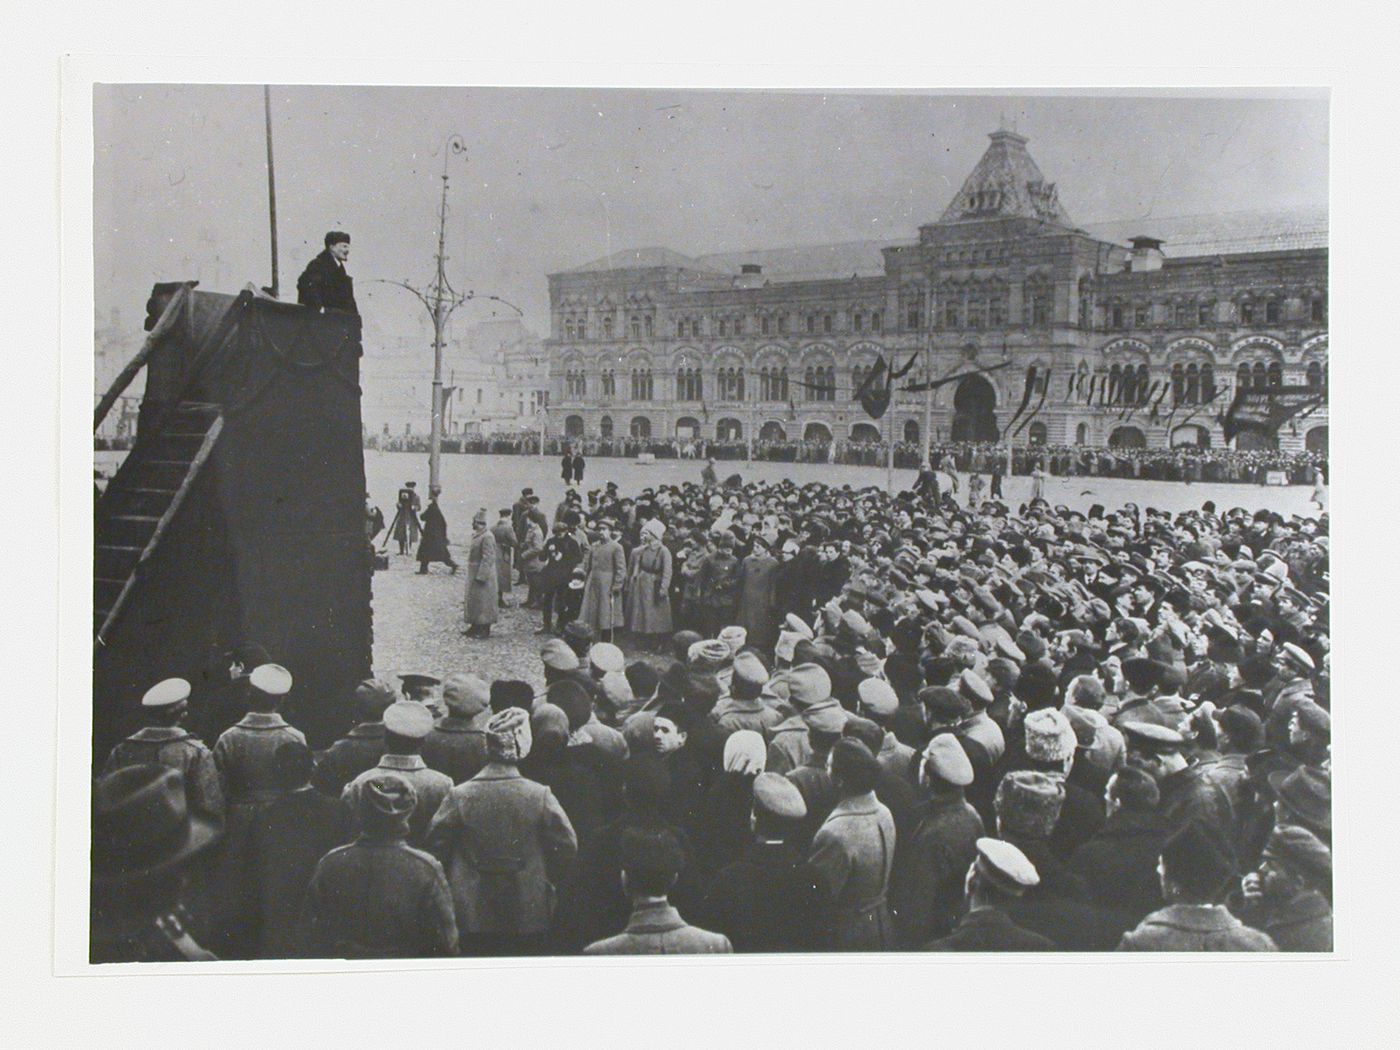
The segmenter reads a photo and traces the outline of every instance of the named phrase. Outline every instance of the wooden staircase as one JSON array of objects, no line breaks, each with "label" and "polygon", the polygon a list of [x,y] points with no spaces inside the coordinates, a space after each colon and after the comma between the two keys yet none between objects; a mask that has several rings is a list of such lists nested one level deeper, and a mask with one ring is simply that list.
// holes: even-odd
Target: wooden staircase
[{"label": "wooden staircase", "polygon": [[214,448],[224,422],[220,405],[186,400],[170,407],[162,420],[159,432],[149,440],[138,441],[112,480],[97,507],[95,527],[95,563],[94,620],[95,644],[100,646],[139,579],[145,563],[150,559]]}]

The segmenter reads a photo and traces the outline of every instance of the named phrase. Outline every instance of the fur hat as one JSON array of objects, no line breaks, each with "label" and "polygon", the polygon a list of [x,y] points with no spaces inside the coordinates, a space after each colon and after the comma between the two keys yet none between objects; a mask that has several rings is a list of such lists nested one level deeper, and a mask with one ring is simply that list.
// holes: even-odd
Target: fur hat
[{"label": "fur hat", "polygon": [[1075,730],[1064,713],[1056,708],[1042,708],[1028,713],[1024,720],[1025,748],[1027,757],[1034,761],[1060,763],[1071,757],[1074,753],[1077,741]]},{"label": "fur hat", "polygon": [[1019,770],[1005,775],[997,789],[994,804],[1002,833],[1016,834],[1038,839],[1047,839],[1057,823],[1065,797],[1065,786],[1061,777],[1035,771]]},{"label": "fur hat", "polygon": [[492,761],[516,764],[529,754],[532,741],[529,716],[519,708],[511,707],[497,713],[489,721],[486,728],[488,754]]},{"label": "fur hat", "polygon": [[355,815],[362,832],[376,836],[403,838],[409,834],[409,820],[417,805],[417,792],[411,783],[401,777],[387,773],[369,778],[361,783],[355,797]]}]

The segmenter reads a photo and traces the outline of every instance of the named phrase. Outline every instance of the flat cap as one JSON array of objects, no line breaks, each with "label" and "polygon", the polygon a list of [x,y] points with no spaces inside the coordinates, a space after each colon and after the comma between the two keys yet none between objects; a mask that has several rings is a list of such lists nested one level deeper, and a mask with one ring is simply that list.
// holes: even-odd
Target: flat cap
[{"label": "flat cap", "polygon": [[422,688],[435,686],[441,683],[437,676],[431,674],[418,672],[409,672],[398,675],[402,686],[409,688]]},{"label": "flat cap", "polygon": [[452,714],[463,717],[471,717],[485,710],[490,704],[490,686],[486,681],[474,675],[463,673],[450,674],[443,685],[442,694],[444,704]]},{"label": "flat cap", "polygon": [[561,638],[551,638],[540,648],[540,657],[545,667],[552,670],[563,671],[576,670],[579,666],[578,656]]},{"label": "flat cap", "polygon": [[432,714],[424,704],[409,700],[402,700],[393,704],[385,711],[383,721],[386,732],[409,739],[423,739],[433,730],[434,722]]},{"label": "flat cap", "polygon": [[870,677],[861,681],[857,688],[860,704],[871,713],[880,718],[890,717],[897,712],[899,702],[897,694],[888,682],[882,679]]},{"label": "flat cap", "polygon": [[1283,642],[1281,649],[1283,655],[1301,669],[1309,672],[1316,671],[1315,661],[1304,649],[1292,642]]},{"label": "flat cap", "polygon": [[1008,842],[984,836],[976,841],[977,858],[974,863],[978,872],[1003,891],[1018,897],[1039,885],[1040,879],[1035,868],[1022,851]]},{"label": "flat cap", "polygon": [[843,731],[847,718],[846,711],[837,703],[823,703],[803,710],[800,716],[808,729],[828,734],[839,734]]},{"label": "flat cap", "polygon": [[788,699],[794,706],[803,707],[814,705],[830,698],[832,690],[832,684],[828,672],[816,663],[803,663],[790,668],[786,676],[788,688]]},{"label": "flat cap", "polygon": [[274,696],[285,696],[293,686],[292,674],[284,667],[278,664],[266,663],[254,669],[249,680],[252,687],[267,695]]},{"label": "flat cap", "polygon": [[963,746],[952,733],[941,733],[931,738],[923,753],[924,765],[930,775],[954,786],[965,787],[973,782],[974,771]]},{"label": "flat cap", "polygon": [[142,699],[141,706],[149,708],[161,708],[175,705],[187,701],[192,691],[191,683],[182,678],[174,677],[163,680],[147,690]]},{"label": "flat cap", "polygon": [[735,679],[757,686],[765,685],[769,680],[770,674],[760,658],[753,652],[746,651],[736,654],[733,665],[733,675]]},{"label": "flat cap", "polygon": [[1275,860],[1291,868],[1300,870],[1319,881],[1326,882],[1332,878],[1332,851],[1316,836],[1304,828],[1294,825],[1278,825],[1272,830],[1262,854],[1263,858]]},{"label": "flat cap", "polygon": [[771,772],[762,772],[755,778],[753,786],[753,800],[754,810],[779,819],[798,820],[805,818],[807,814],[806,804],[798,788],[782,774]]},{"label": "flat cap", "polygon": [[594,644],[588,651],[589,662],[604,673],[621,672],[625,669],[625,658],[621,649],[614,644],[606,642],[600,642]]},{"label": "flat cap", "polygon": [[984,678],[971,669],[964,669],[959,675],[957,681],[957,689],[959,693],[971,702],[975,706],[986,707],[991,705],[994,700],[994,695],[990,686]]}]

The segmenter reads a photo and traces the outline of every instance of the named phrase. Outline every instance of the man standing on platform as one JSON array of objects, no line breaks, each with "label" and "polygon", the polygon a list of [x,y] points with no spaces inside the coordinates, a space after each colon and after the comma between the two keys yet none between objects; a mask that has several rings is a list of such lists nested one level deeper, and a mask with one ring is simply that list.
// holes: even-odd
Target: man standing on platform
[{"label": "man standing on platform", "polygon": [[330,231],[324,237],[325,249],[309,262],[297,281],[298,303],[318,310],[335,310],[358,314],[353,292],[353,280],[346,271],[345,263],[350,253],[350,235],[340,231]]}]

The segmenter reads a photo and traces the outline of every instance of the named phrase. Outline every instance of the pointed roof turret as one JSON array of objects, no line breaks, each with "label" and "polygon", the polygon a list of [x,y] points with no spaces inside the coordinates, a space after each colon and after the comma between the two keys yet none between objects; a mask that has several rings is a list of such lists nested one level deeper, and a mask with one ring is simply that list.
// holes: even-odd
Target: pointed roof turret
[{"label": "pointed roof turret", "polygon": [[946,223],[1018,217],[1035,219],[1068,227],[1074,226],[1059,201],[1055,184],[1047,181],[1026,149],[1027,137],[1003,128],[990,134],[991,144],[939,220]]}]

